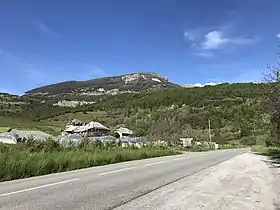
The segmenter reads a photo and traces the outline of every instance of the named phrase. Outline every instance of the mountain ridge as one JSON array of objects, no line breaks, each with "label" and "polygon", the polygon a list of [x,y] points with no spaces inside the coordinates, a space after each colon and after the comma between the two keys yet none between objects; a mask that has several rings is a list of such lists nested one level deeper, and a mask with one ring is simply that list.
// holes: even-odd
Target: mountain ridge
[{"label": "mountain ridge", "polygon": [[178,87],[180,86],[169,81],[167,77],[164,77],[159,74],[150,72],[139,72],[137,73],[133,73],[116,76],[103,77],[81,81],[76,81],[74,80],[61,82],[53,84],[43,86],[26,91],[24,95],[43,95],[66,94],[73,94],[73,93],[85,95],[90,95],[115,94],[123,92],[149,92],[155,90],[172,87]]}]

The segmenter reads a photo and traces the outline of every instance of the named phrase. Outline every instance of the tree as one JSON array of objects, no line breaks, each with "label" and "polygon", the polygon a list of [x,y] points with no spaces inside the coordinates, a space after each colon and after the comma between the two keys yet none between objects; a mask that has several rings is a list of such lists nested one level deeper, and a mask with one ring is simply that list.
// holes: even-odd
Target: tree
[{"label": "tree", "polygon": [[269,71],[268,74],[265,74],[265,81],[269,83],[270,84],[268,90],[267,88],[266,97],[266,106],[269,112],[270,118],[270,131],[271,137],[270,139],[266,141],[266,145],[269,146],[279,146],[280,144],[280,72],[280,64],[277,65],[279,66],[275,67],[268,66]]}]

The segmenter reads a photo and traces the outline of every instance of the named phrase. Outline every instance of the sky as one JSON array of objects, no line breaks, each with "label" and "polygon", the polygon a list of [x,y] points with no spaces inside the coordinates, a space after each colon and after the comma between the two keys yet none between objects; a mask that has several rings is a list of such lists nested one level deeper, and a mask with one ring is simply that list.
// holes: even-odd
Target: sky
[{"label": "sky", "polygon": [[167,77],[172,82],[179,84],[188,84],[216,82],[242,82],[261,81],[267,65],[273,65],[277,64],[280,40],[279,12],[280,0],[214,0],[210,1],[202,0],[93,0],[71,0],[32,0],[0,0],[0,92],[7,92],[17,94],[21,94],[30,89],[40,86],[70,80],[82,80],[138,72],[155,72]]}]

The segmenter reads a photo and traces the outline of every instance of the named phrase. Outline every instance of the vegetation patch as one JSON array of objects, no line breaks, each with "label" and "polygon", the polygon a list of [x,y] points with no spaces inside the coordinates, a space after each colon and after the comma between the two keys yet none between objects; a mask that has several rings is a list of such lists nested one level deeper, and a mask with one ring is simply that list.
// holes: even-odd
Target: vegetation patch
[{"label": "vegetation patch", "polygon": [[78,147],[68,148],[64,148],[54,141],[50,140],[46,142],[41,142],[27,141],[25,144],[9,145],[0,144],[0,181],[5,181],[24,178],[41,175],[66,171],[102,165],[134,160],[171,155],[180,154],[180,152],[173,148],[158,148],[148,147],[136,149],[137,148],[123,148],[115,144],[102,144],[101,142],[97,142],[91,145],[83,144]]},{"label": "vegetation patch", "polygon": [[253,146],[252,147],[252,151],[258,154],[263,155],[276,157],[280,157],[280,148],[276,147],[268,147],[261,145],[255,145]]},{"label": "vegetation patch", "polygon": [[0,133],[3,132],[7,132],[12,128],[8,127],[0,127]]}]

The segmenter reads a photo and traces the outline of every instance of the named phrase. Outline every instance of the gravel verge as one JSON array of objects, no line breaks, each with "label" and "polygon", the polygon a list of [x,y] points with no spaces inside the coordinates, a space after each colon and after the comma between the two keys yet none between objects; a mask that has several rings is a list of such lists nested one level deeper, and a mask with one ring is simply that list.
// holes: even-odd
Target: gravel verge
[{"label": "gravel verge", "polygon": [[193,175],[134,200],[129,203],[117,208],[118,209],[158,209],[162,210],[181,209],[203,209],[216,210],[220,209],[235,210],[239,209],[246,210],[269,210],[280,209],[280,205],[276,197],[280,195],[279,172],[280,167],[275,167],[274,163],[267,157],[257,155],[250,153],[245,153],[222,163],[199,172]]}]

